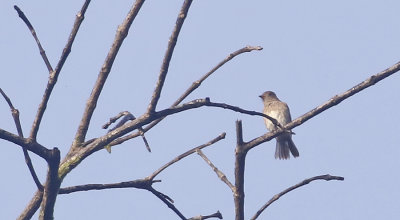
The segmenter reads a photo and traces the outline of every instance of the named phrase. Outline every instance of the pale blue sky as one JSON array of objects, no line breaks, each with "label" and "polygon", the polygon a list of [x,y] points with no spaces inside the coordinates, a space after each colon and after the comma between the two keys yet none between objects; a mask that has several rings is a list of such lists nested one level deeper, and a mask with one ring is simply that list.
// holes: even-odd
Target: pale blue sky
[{"label": "pale blue sky", "polygon": [[[214,101],[227,103],[251,110],[261,111],[262,105],[258,95],[267,90],[272,90],[291,107],[292,118],[296,118],[360,82],[400,61],[400,1],[261,1],[220,1],[202,0],[193,2],[179,38],[157,110],[167,107],[192,83],[232,52],[247,45],[262,46],[264,50],[240,55],[220,69],[186,100],[209,97]],[[258,219],[308,219],[312,220],[400,219],[399,165],[400,141],[400,75],[396,74],[317,116],[294,130],[296,134],[293,138],[300,152],[300,158],[284,161],[274,160],[275,140],[258,146],[248,154],[246,168],[246,219],[250,218],[259,208],[275,194],[309,177],[324,174],[344,176],[344,182],[314,182],[286,195],[269,207]],[[143,178],[182,152],[207,142],[223,132],[227,132],[227,138],[204,150],[205,154],[234,182],[233,170],[235,139],[235,119],[242,119],[246,141],[266,133],[262,118],[214,108],[201,108],[170,116],[146,134],[153,151],[148,153],[140,139],[135,139],[113,149],[112,154],[100,151],[88,158],[66,177],[62,186],[92,183],[110,183]],[[1,1],[0,6],[0,63],[0,86],[8,95],[19,110],[24,134],[28,134],[47,81],[48,73],[33,38],[13,8],[16,3],[26,14],[35,28],[52,65],[56,65],[82,1]],[[71,144],[87,99],[119,25],[134,1],[101,1],[92,1],[68,59],[51,98],[38,135],[38,142],[49,148],[58,147],[64,156]],[[111,73],[102,93],[87,138],[97,137],[106,133],[101,126],[120,111],[127,110],[138,116],[146,110],[177,15],[183,1],[145,1],[116,59]],[[234,211],[232,193],[216,176],[198,155],[192,155],[169,168],[160,175],[161,183],[156,183],[154,187],[174,199],[176,207],[187,217],[211,214],[219,209],[225,219],[233,219]],[[57,198],[55,219],[179,219],[176,215],[151,193],[136,189],[115,189],[61,195]],[[15,219],[25,207],[35,191],[35,185],[26,167],[20,147],[1,140],[0,173],[1,219]],[[8,105],[0,98],[0,128],[16,133]],[[31,153],[40,180],[45,181],[46,163]]]}]

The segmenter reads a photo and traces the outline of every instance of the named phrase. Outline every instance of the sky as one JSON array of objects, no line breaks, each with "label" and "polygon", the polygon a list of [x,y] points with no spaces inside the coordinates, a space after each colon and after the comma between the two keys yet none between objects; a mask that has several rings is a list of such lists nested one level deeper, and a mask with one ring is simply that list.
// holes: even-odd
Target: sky
[{"label": "sky", "polygon": [[[171,105],[189,86],[232,52],[247,45],[262,46],[263,50],[240,55],[219,69],[184,101],[208,97],[213,101],[226,103],[250,110],[261,111],[263,106],[258,95],[268,90],[275,91],[279,98],[288,103],[293,119],[300,116],[375,74],[400,61],[400,27],[399,0],[370,1],[315,1],[221,1],[203,0],[193,2],[179,37],[157,109],[161,110]],[[247,157],[245,179],[245,218],[249,219],[266,202],[274,195],[307,178],[324,174],[343,176],[345,181],[316,181],[287,194],[270,206],[258,219],[336,219],[400,219],[399,167],[400,121],[400,73],[396,73],[373,86],[329,109],[293,130],[296,134],[293,139],[300,152],[299,158],[282,161],[274,160],[275,140],[262,144],[250,151]],[[146,134],[153,153],[148,153],[141,139],[137,138],[113,148],[111,154],[102,149],[85,160],[64,179],[62,187],[92,183],[111,183],[139,179],[147,176],[178,155],[192,148],[207,142],[223,132],[227,133],[226,138],[203,151],[218,168],[234,183],[235,120],[242,120],[245,142],[267,133],[262,118],[216,108],[204,107],[169,116]],[[0,1],[0,64],[0,86],[19,110],[24,135],[28,135],[48,79],[48,72],[32,36],[13,8],[14,4],[18,5],[34,26],[51,64],[55,66],[66,43],[76,15],[84,1],[19,1]],[[68,152],[93,85],[114,38],[116,32],[134,1],[112,1],[98,0],[91,3],[51,97],[38,134],[38,142],[49,148],[58,147],[63,157]],[[145,112],[151,97],[170,35],[182,1],[146,1],[120,50],[101,95],[87,135],[88,139],[104,135],[107,131],[100,127],[111,118],[125,109],[138,117]],[[171,197],[180,211],[187,217],[210,214],[219,210],[225,219],[234,219],[234,205],[231,191],[198,155],[193,154],[163,171],[158,177],[162,182],[154,184],[154,188]],[[113,189],[100,191],[81,192],[58,196],[54,214],[56,219],[179,219],[168,207],[149,192],[138,189]],[[36,190],[19,146],[0,140],[0,175],[1,219],[15,219],[27,205]],[[15,133],[16,129],[5,99],[0,99],[0,128]],[[41,181],[45,181],[47,167],[45,161],[31,153],[34,166]]]}]

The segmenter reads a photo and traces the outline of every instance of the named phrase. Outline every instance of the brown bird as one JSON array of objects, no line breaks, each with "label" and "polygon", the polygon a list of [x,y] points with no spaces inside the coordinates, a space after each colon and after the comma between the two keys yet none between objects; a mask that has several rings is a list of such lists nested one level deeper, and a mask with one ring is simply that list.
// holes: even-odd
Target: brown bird
[{"label": "brown bird", "polygon": [[[291,117],[288,105],[285,103],[279,100],[275,93],[271,91],[265,91],[262,95],[258,96],[263,100],[264,106],[263,113],[274,118],[283,126],[291,122]],[[299,157],[299,152],[294,143],[292,139],[292,134],[288,133],[284,133],[277,137],[276,138],[276,144],[275,159],[289,159],[290,155],[289,150],[294,157]],[[278,128],[268,119],[264,118],[265,123],[268,130],[272,131]]]}]

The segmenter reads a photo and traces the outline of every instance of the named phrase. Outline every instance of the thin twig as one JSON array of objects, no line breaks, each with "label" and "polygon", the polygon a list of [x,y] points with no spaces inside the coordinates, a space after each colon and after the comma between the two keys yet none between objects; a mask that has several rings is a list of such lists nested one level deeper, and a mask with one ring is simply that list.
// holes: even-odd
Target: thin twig
[{"label": "thin twig", "polygon": [[30,31],[37,44],[42,58],[49,72],[49,73],[53,72],[53,69],[46,55],[46,53],[41,44],[38,38],[35,30],[32,25],[28,19],[22,11],[18,6],[14,5],[14,8],[17,12],[19,16],[24,22]]},{"label": "thin twig", "polygon": [[80,11],[76,16],[75,22],[66,45],[64,48],[59,61],[57,65],[55,70],[50,72],[49,79],[41,102],[38,108],[36,116],[32,125],[31,131],[29,137],[34,140],[36,140],[37,135],[40,125],[42,119],[45,111],[47,107],[47,104],[49,100],[62,68],[69,54],[70,54],[73,43],[80,26],[84,18],[84,15],[91,0],[86,0]]},{"label": "thin twig", "polygon": [[192,83],[192,84],[173,104],[172,106],[175,106],[179,104],[190,94],[201,85],[201,83],[205,80],[212,74],[226,63],[228,62],[238,55],[239,55],[243,53],[250,52],[255,50],[259,51],[263,49],[261,46],[247,46],[245,47],[240,49],[230,54],[213,68],[198,80]]},{"label": "thin twig", "polygon": [[234,194],[235,192],[235,188],[233,184],[227,179],[226,175],[215,166],[208,158],[200,149],[196,149],[197,154],[201,156],[205,162],[209,165],[221,180],[223,182],[231,189]]},{"label": "thin twig", "polygon": [[[235,57],[243,53],[250,52],[256,50],[262,50],[263,48],[259,46],[247,46],[245,47],[240,49],[230,54],[213,68],[198,80],[192,83],[192,85],[169,107],[173,107],[178,105],[188,96],[202,84],[208,77],[225,64],[231,60]],[[117,139],[111,143],[110,142],[110,146],[112,146],[120,144],[126,141],[136,137],[140,135],[140,132],[137,132],[133,133]],[[144,128],[145,133],[146,132],[152,128],[165,118],[164,117],[154,121]]]},{"label": "thin twig", "polygon": [[[19,113],[18,109],[14,108],[14,107],[10,99],[4,92],[0,87],[0,92],[8,104],[11,110],[12,116],[14,120],[14,122],[16,126],[19,137],[23,138],[23,133],[19,117]],[[43,190],[43,186],[39,180],[33,166],[31,159],[27,150],[23,146],[22,148],[25,160],[31,175],[38,189],[38,190],[42,191]]]},{"label": "thin twig", "polygon": [[79,146],[84,142],[92,116],[96,107],[101,92],[105,83],[110,72],[115,59],[124,40],[128,34],[130,27],[140,10],[145,0],[137,0],[129,12],[122,24],[118,27],[116,35],[114,39],[113,44],[103,64],[95,84],[88,100],[80,123],[72,146],[70,152],[74,152],[75,148]]},{"label": "thin twig", "polygon": [[159,99],[161,94],[162,89],[168,72],[169,66],[179,34],[184,22],[189,10],[191,4],[193,0],[185,0],[182,6],[176,21],[176,24],[172,33],[169,40],[168,47],[165,53],[162,65],[160,71],[157,83],[155,89],[153,93],[152,98],[147,110],[147,113],[150,114],[154,113]]},{"label": "thin twig", "polygon": [[[122,111],[124,112],[120,112],[117,116],[110,118],[109,122],[102,126],[103,129],[105,129],[109,127],[110,125],[123,116],[123,118],[111,129],[108,131],[110,132],[123,125],[128,121],[137,119],[136,118],[136,117],[128,111]],[[139,127],[138,129],[148,152],[151,152],[151,149],[146,138],[144,134],[145,133],[142,127]],[[109,144],[106,149],[110,152],[111,152],[111,147]]]},{"label": "thin twig", "polygon": [[173,164],[186,157],[194,153],[198,150],[202,149],[215,143],[225,138],[226,133],[223,133],[221,134],[207,143],[194,148],[178,156],[160,168],[154,172],[154,173],[147,177],[147,179],[153,180],[155,177],[165,169]]},{"label": "thin twig", "polygon": [[337,176],[332,176],[328,174],[324,175],[321,175],[306,179],[299,183],[286,189],[283,191],[275,195],[265,204],[261,207],[251,219],[252,220],[253,220],[257,219],[262,212],[270,205],[281,197],[287,193],[300,187],[308,184],[313,181],[318,180],[324,180],[328,181],[333,180],[343,181],[344,179],[343,177]]},{"label": "thin twig", "polygon": [[172,200],[169,197],[162,193],[158,191],[151,187],[148,190],[151,192],[167,205],[170,209],[174,211],[182,220],[186,220],[186,217],[172,204]]}]

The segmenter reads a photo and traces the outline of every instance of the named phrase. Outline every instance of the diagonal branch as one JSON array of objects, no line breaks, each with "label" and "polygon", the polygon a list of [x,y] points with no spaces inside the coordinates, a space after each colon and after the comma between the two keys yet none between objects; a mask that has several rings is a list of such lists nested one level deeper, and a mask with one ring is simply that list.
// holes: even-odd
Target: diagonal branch
[{"label": "diagonal branch", "polygon": [[179,34],[189,10],[191,4],[193,0],[185,0],[182,6],[177,19],[176,24],[173,31],[171,36],[170,37],[168,47],[166,51],[160,71],[159,77],[154,91],[152,97],[151,101],[148,107],[147,112],[149,114],[151,114],[155,112],[156,106],[160,97],[162,88],[163,86],[168,72],[169,66]]},{"label": "diagonal branch", "polygon": [[235,192],[235,186],[227,179],[226,175],[215,166],[208,158],[200,149],[196,149],[197,154],[199,154],[203,159],[213,170],[221,180],[223,182],[231,189],[234,194]]},{"label": "diagonal branch", "polygon": [[281,134],[287,130],[290,130],[300,125],[319,114],[324,111],[338,104],[344,100],[356,94],[369,87],[386,78],[400,70],[400,61],[392,66],[381,72],[371,76],[362,82],[343,93],[335,96],[325,103],[317,107],[294,120],[290,123],[286,124],[283,129],[278,129],[274,131],[265,134],[246,143],[244,146],[246,149],[250,149],[256,146],[272,139],[276,137]]},{"label": "diagonal branch", "polygon": [[45,51],[41,45],[41,44],[38,38],[35,30],[32,25],[28,19],[22,11],[18,6],[14,5],[14,9],[17,11],[18,15],[24,22],[30,31],[38,46],[40,53],[45,64],[49,72],[49,73],[53,72],[53,69],[48,59]]},{"label": "diagonal branch", "polygon": [[[198,80],[192,83],[192,85],[169,107],[173,107],[178,105],[188,96],[201,85],[203,81],[205,81],[208,77],[225,64],[231,60],[235,57],[243,53],[255,51],[253,50],[262,50],[263,48],[259,46],[247,46],[245,47],[240,49],[230,54],[213,68]],[[140,135],[140,132],[136,132],[117,139],[110,144],[110,146],[112,146],[120,144],[126,141],[136,137]],[[146,132],[152,128],[156,125],[162,120],[165,118],[161,118],[156,120],[151,123],[145,128],[144,127],[144,132]]]},{"label": "diagonal branch", "polygon": [[257,219],[262,212],[270,205],[284,195],[300,187],[308,184],[313,181],[318,180],[324,180],[328,181],[333,180],[343,181],[344,179],[343,177],[337,176],[332,176],[328,174],[325,175],[317,176],[303,180],[303,181],[295,185],[290,187],[279,193],[275,195],[265,204],[261,207],[251,219],[252,220],[253,220]]},{"label": "diagonal branch", "polygon": [[62,53],[59,61],[55,70],[56,71],[50,71],[49,79],[41,102],[38,108],[38,110],[31,129],[30,136],[31,139],[36,140],[37,135],[40,125],[42,119],[52,92],[57,81],[58,77],[65,62],[67,58],[70,53],[71,49],[73,43],[78,30],[84,18],[84,14],[91,0],[86,0],[80,12],[77,14],[75,22],[69,38],[67,43]]},{"label": "diagonal branch", "polygon": [[88,100],[86,104],[85,110],[75,137],[73,145],[71,150],[80,145],[84,142],[92,116],[96,107],[99,97],[105,83],[110,72],[115,59],[124,40],[128,34],[130,27],[140,10],[145,0],[137,0],[129,12],[122,24],[118,27],[116,35],[112,46],[107,56],[101,69],[96,82]]},{"label": "diagonal branch", "polygon": [[171,199],[164,194],[159,192],[153,188],[151,186],[148,190],[151,192],[162,201],[172,210],[183,220],[185,220],[187,219],[172,203]]},{"label": "diagonal branch", "polygon": [[[11,110],[12,114],[17,130],[19,137],[23,138],[23,133],[19,117],[19,113],[18,109],[14,108],[14,107],[11,101],[8,96],[4,93],[2,89],[0,87],[0,92],[8,104]],[[43,187],[39,180],[35,171],[30,157],[28,152],[26,148],[22,147],[23,152],[25,160],[31,175],[39,191],[43,190]]]},{"label": "diagonal branch", "polygon": [[215,138],[209,141],[208,143],[201,145],[189,150],[186,152],[178,156],[163,166],[157,170],[152,174],[145,179],[148,179],[153,180],[155,177],[168,167],[182,159],[194,153],[198,150],[200,150],[213,144],[225,138],[226,133],[223,133],[221,134]]}]

